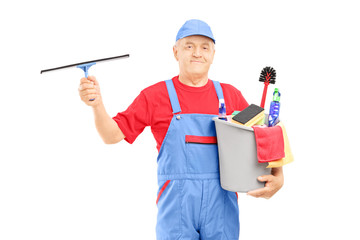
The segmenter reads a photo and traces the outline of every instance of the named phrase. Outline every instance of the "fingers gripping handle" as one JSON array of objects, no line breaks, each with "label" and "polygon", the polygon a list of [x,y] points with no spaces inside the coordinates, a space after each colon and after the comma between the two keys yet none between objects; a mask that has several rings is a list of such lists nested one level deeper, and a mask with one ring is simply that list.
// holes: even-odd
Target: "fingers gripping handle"
[{"label": "fingers gripping handle", "polygon": [[[92,66],[96,64],[96,62],[91,62],[93,63],[80,64],[82,65],[77,65],[77,68],[79,68],[83,70],[85,74],[86,79],[88,76],[88,69]],[[93,99],[89,99],[89,101],[94,101],[95,99],[94,97]]]}]

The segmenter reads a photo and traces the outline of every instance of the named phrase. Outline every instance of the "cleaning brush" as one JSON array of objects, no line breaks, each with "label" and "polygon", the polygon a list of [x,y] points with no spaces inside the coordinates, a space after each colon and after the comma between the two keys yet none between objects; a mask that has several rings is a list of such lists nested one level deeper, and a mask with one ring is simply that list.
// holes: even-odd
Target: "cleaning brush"
[{"label": "cleaning brush", "polygon": [[260,82],[264,82],[264,88],[261,103],[260,107],[264,108],[266,98],[268,85],[271,84],[269,83],[274,84],[275,82],[276,76],[276,72],[274,68],[270,67],[266,67],[262,69],[259,80]]}]

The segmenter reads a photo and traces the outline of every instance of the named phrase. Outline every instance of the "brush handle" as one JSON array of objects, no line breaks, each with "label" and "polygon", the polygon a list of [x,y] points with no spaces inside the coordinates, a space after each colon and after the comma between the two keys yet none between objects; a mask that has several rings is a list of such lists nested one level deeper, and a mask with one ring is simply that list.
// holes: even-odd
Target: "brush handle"
[{"label": "brush handle", "polygon": [[268,89],[269,82],[264,82],[264,88],[261,102],[260,107],[264,108],[265,104],[266,97],[267,93],[267,89]]}]

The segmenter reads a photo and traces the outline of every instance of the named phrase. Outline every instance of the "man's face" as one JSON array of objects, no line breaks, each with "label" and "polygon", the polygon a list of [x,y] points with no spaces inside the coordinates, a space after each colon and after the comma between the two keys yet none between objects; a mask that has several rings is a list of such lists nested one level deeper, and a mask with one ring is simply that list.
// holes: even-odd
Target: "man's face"
[{"label": "man's face", "polygon": [[194,35],[180,39],[173,48],[174,55],[177,61],[179,62],[180,72],[192,75],[199,75],[207,74],[209,70],[211,64],[212,64],[215,52],[214,43],[210,38],[198,35]]}]

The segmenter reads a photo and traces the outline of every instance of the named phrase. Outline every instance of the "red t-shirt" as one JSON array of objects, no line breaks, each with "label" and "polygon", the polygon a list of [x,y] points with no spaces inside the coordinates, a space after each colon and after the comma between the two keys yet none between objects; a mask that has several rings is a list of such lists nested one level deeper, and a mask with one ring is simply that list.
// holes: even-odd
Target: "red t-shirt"
[{"label": "red t-shirt", "polygon": [[[125,136],[125,140],[130,143],[133,143],[139,134],[143,131],[146,126],[150,126],[157,144],[157,149],[159,151],[173,116],[172,109],[165,81],[161,81],[144,89],[124,112],[119,113],[113,118],[117,123],[119,127]],[[203,114],[210,114],[217,115],[219,111],[219,101],[213,83],[210,79],[205,86],[199,87],[194,87],[188,86],[180,82],[177,75],[173,80],[175,88],[180,104],[182,114],[194,113]],[[236,110],[240,111],[247,107],[248,103],[244,98],[239,90],[229,84],[221,83],[226,106],[226,113],[229,115]]]}]

